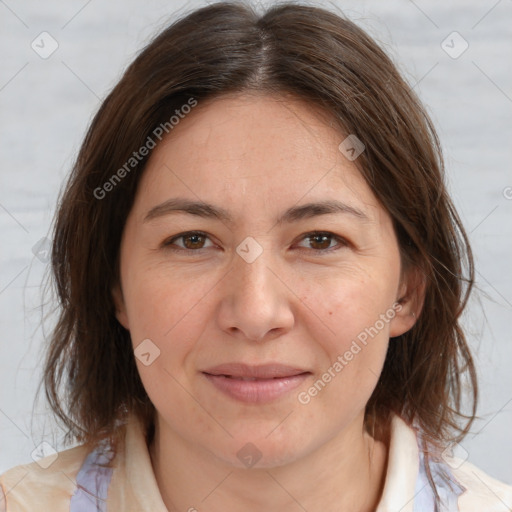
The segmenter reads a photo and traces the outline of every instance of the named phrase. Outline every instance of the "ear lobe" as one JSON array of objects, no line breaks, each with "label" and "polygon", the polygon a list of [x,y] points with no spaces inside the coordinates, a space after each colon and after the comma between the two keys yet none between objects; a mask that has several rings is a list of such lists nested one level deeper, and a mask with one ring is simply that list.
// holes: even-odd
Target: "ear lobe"
[{"label": "ear lobe", "polygon": [[120,285],[116,284],[112,289],[112,296],[115,308],[115,314],[117,319],[120,323],[125,329],[129,330],[129,322],[123,295]]},{"label": "ear lobe", "polygon": [[392,338],[399,336],[410,330],[414,325],[416,321],[416,316],[414,312],[410,312],[410,308],[402,306],[400,310],[397,308],[395,309],[396,313],[394,318],[390,322],[390,326],[389,337]]},{"label": "ear lobe", "polygon": [[423,272],[418,267],[414,267],[407,272],[407,276],[399,290],[397,301],[400,305],[400,308],[395,308],[396,314],[390,323],[390,330],[389,334],[390,338],[399,336],[410,330],[414,325],[419,317],[424,303],[426,287],[426,278]]}]

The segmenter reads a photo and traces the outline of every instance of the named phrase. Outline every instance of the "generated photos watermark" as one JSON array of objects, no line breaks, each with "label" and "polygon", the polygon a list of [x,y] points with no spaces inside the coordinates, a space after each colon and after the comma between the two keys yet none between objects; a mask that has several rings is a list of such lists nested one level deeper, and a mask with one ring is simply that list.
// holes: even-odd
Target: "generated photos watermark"
[{"label": "generated photos watermark", "polygon": [[180,109],[175,109],[175,114],[170,117],[168,121],[164,122],[157,126],[147,138],[144,144],[128,158],[126,162],[101,186],[94,189],[93,194],[96,199],[101,200],[105,198],[107,194],[113,190],[133,169],[135,169],[142,160],[149,155],[150,151],[156,147],[157,143],[156,138],[160,142],[163,137],[171,132],[174,128],[198,103],[195,98],[189,98],[188,102],[180,107]]},{"label": "generated photos watermark", "polygon": [[378,320],[371,326],[366,328],[357,335],[356,339],[352,340],[350,348],[338,356],[334,362],[321,376],[312,386],[305,391],[300,392],[297,397],[300,404],[306,405],[310,403],[311,399],[319,394],[325,387],[330,382],[356,357],[368,343],[370,337],[372,340],[391,321],[402,308],[401,304],[397,302],[384,313],[381,313]]}]

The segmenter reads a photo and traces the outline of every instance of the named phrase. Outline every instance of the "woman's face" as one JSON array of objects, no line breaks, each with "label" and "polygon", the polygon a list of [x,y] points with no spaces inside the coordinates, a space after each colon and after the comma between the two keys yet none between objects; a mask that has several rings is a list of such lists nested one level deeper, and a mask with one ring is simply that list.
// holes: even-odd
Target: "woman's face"
[{"label": "woman's face", "polygon": [[118,319],[130,332],[142,382],[158,413],[160,422],[171,435],[240,468],[257,457],[259,467],[280,465],[309,454],[345,432],[361,432],[364,409],[381,373],[389,339],[410,329],[414,320],[407,308],[395,304],[407,290],[401,276],[399,251],[390,217],[379,204],[356,167],[351,150],[343,153],[338,147],[345,137],[306,103],[266,96],[232,95],[199,105],[155,148],[142,177],[133,208],[127,220],[121,244],[121,288],[115,291]]}]

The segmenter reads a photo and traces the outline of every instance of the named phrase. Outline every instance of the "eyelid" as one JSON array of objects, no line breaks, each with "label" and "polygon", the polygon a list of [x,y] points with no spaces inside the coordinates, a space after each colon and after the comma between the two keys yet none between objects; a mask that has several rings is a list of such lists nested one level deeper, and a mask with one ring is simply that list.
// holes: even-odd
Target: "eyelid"
[{"label": "eyelid", "polygon": [[[300,246],[299,251],[307,251],[305,252],[321,255],[337,251],[343,248],[352,246],[352,244],[345,238],[332,232],[316,230],[317,231],[309,231],[302,234],[297,239],[299,242],[315,236],[324,235],[329,236],[339,244],[337,246],[324,249],[317,249],[301,247]],[[212,248],[210,247],[203,247],[196,249],[189,249],[182,247],[171,247],[174,241],[187,236],[199,235],[209,240],[213,244],[211,237],[208,233],[196,230],[191,230],[174,235],[161,243],[162,247],[177,252],[200,253],[204,250]]]},{"label": "eyelid", "polygon": [[300,248],[308,252],[312,252],[320,255],[337,251],[343,248],[351,246],[351,243],[347,239],[332,232],[328,231],[320,231],[311,231],[300,235],[299,240],[300,241],[317,236],[321,235],[325,235],[330,237],[334,240],[338,242],[338,246],[327,248],[329,249],[324,249]]},{"label": "eyelid", "polygon": [[164,248],[169,249],[174,251],[187,252],[198,252],[211,247],[205,247],[197,249],[189,249],[182,247],[170,247],[174,242],[179,239],[188,236],[198,235],[207,238],[212,244],[211,236],[205,232],[196,230],[190,230],[192,231],[187,231],[174,235],[171,237],[164,240],[161,245]]}]

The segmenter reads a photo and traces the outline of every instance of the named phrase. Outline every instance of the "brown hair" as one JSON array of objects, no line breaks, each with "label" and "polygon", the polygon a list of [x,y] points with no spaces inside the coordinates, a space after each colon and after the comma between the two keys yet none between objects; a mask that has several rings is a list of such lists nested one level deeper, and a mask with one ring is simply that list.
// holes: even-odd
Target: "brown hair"
[{"label": "brown hair", "polygon": [[[367,406],[366,424],[386,425],[392,412],[419,426],[426,436],[440,445],[464,437],[475,414],[477,389],[474,365],[459,321],[473,284],[473,259],[465,231],[445,188],[441,149],[435,130],[419,100],[381,48],[353,22],[321,8],[291,3],[276,5],[260,15],[244,3],[221,2],[194,11],[166,28],[141,52],[100,107],[88,131],[60,201],[53,236],[52,271],[61,313],[49,343],[44,379],[47,398],[57,416],[65,423],[68,438],[90,443],[117,432],[117,422],[127,411],[134,412],[149,428],[155,411],[139,379],[129,334],[116,319],[111,290],[119,278],[119,247],[124,225],[149,155],[139,158],[130,173],[126,163],[182,105],[210,100],[223,94],[250,91],[273,95],[286,93],[321,108],[338,122],[341,133],[356,135],[367,147],[357,160],[362,175],[393,220],[404,265],[420,269],[426,281],[423,311],[412,329],[391,341],[383,371]],[[462,375],[469,375],[472,403],[469,416],[462,415]]]}]

